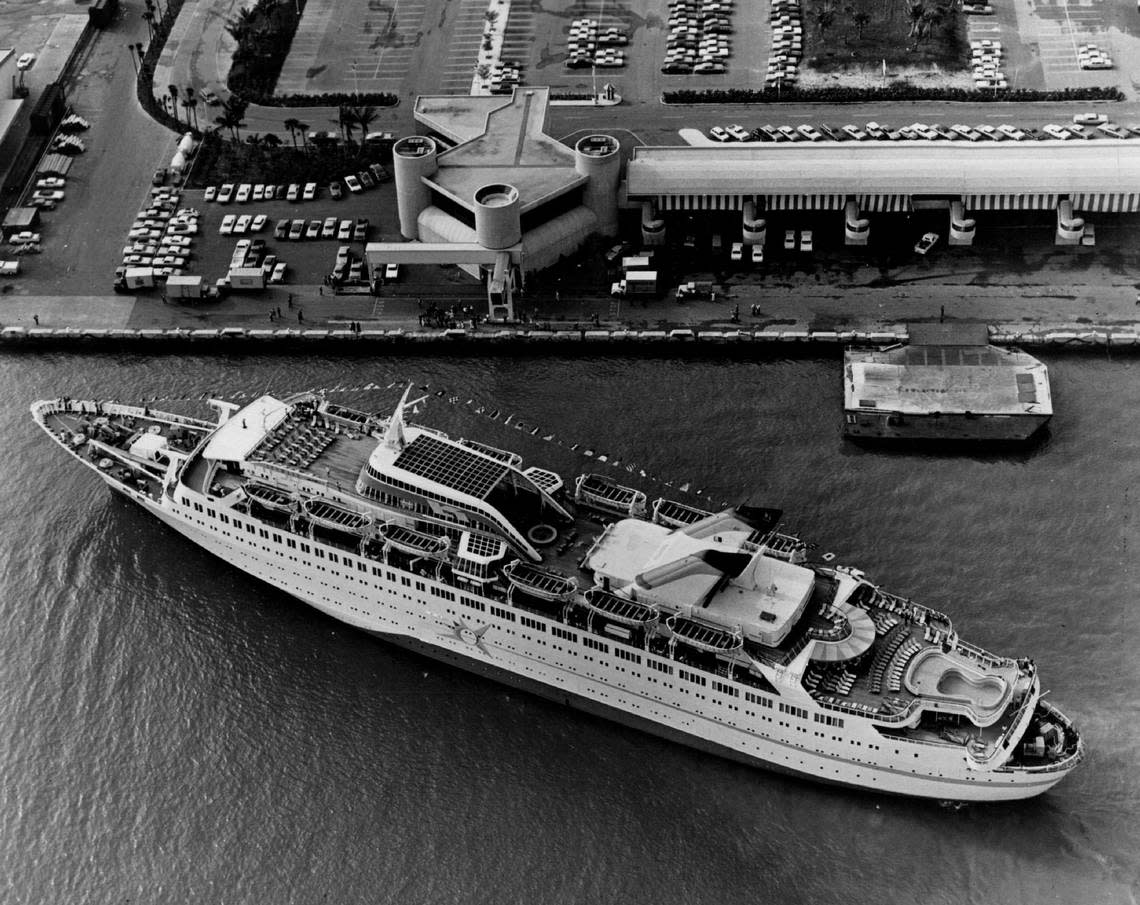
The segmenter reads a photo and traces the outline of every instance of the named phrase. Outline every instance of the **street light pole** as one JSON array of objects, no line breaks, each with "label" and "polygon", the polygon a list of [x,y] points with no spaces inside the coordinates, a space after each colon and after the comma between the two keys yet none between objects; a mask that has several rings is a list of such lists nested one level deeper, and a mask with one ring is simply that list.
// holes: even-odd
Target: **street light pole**
[{"label": "street light pole", "polygon": [[137,77],[139,71],[138,64],[135,54],[135,45],[130,43],[126,44],[131,57],[133,67],[136,77]]}]

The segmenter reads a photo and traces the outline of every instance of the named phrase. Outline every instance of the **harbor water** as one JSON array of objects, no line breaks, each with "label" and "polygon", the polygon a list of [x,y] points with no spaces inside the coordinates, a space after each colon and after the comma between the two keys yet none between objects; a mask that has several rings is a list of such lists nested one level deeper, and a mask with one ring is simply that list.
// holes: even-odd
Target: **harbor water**
[{"label": "harbor water", "polygon": [[[751,361],[533,357],[318,358],[31,354],[0,356],[0,461],[5,462],[0,546],[0,901],[14,905],[174,902],[262,903],[883,903],[1131,903],[1140,898],[1140,607],[1137,593],[1140,360],[1099,355],[1049,356],[1056,414],[1043,441],[1024,451],[945,454],[854,446],[841,439],[841,367],[838,357]],[[327,618],[214,559],[111,492],[33,426],[28,403],[63,395],[127,401],[209,417],[203,398],[213,393],[240,402],[266,391],[324,390],[333,402],[389,411],[407,380],[419,386],[419,421],[500,447],[569,476],[592,470],[698,506],[745,502],[783,508],[788,526],[884,586],[951,615],[963,638],[999,653],[1034,658],[1051,699],[1078,723],[1090,749],[1086,762],[1051,793],[1029,802],[956,808],[825,787],[725,761],[549,703],[394,648]]]}]

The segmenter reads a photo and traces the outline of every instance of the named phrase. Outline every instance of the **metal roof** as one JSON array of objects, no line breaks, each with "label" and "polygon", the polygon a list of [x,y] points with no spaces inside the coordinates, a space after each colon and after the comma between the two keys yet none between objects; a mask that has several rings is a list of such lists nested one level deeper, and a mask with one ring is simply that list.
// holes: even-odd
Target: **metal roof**
[{"label": "metal roof", "polygon": [[876,193],[920,195],[948,195],[997,192],[1010,193],[1134,192],[1140,184],[1140,142],[1101,138],[1091,141],[984,142],[938,142],[782,144],[773,143],[716,147],[635,147],[628,168],[628,195],[641,197],[683,194]]}]

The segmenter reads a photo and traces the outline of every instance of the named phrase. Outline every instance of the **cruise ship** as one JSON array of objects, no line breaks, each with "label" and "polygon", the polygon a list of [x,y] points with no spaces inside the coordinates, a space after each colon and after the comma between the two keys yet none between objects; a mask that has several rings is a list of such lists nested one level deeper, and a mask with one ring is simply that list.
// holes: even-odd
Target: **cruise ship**
[{"label": "cruise ship", "polygon": [[281,399],[267,394],[242,406],[211,399],[217,419],[208,421],[131,405],[65,398],[34,403],[32,417],[57,443],[119,493],[222,560],[345,623],[447,663],[702,750],[803,778],[873,791],[948,801],[992,801],[1028,798],[1048,791],[1083,759],[1083,743],[1073,723],[1044,696],[1034,661],[996,655],[961,639],[948,616],[878,587],[856,568],[810,561],[810,545],[779,530],[780,511],[746,506],[711,512],[620,485],[606,475],[585,473],[566,485],[556,472],[524,464],[520,455],[410,422],[407,390],[390,415],[354,410],[309,393]]}]

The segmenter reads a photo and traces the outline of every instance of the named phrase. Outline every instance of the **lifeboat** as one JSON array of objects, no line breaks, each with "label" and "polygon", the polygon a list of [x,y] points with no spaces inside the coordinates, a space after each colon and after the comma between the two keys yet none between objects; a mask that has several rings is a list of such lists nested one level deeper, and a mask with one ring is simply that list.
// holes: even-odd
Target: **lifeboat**
[{"label": "lifeboat", "polygon": [[673,528],[681,528],[695,523],[714,514],[708,511],[679,502],[659,497],[653,504],[652,521],[657,524]]},{"label": "lifeboat", "polygon": [[553,602],[566,601],[572,598],[577,589],[577,583],[574,579],[559,572],[538,567],[517,559],[504,567],[503,572],[512,586],[534,597]]},{"label": "lifeboat", "polygon": [[241,487],[249,499],[268,510],[285,513],[291,512],[296,504],[292,495],[283,489],[266,484],[255,482],[248,482]]},{"label": "lifeboat", "polygon": [[365,534],[372,523],[371,517],[324,499],[307,499],[302,504],[302,512],[313,524],[323,528],[359,535]]},{"label": "lifeboat", "polygon": [[727,653],[743,648],[743,637],[740,630],[732,630],[716,626],[678,615],[669,618],[666,623],[676,639],[689,646],[711,653]]},{"label": "lifeboat", "polygon": [[378,530],[379,535],[387,545],[411,556],[441,559],[446,557],[451,543],[448,537],[421,532],[393,523],[384,523]]},{"label": "lifeboat", "polygon": [[645,516],[647,499],[644,493],[618,484],[606,477],[595,474],[583,474],[576,479],[574,496],[575,502],[590,508],[618,516],[639,518]]},{"label": "lifeboat", "polygon": [[640,627],[656,622],[659,616],[659,611],[656,606],[632,600],[628,598],[619,596],[599,587],[595,587],[586,591],[584,598],[586,607],[595,612],[613,621],[629,626]]}]

